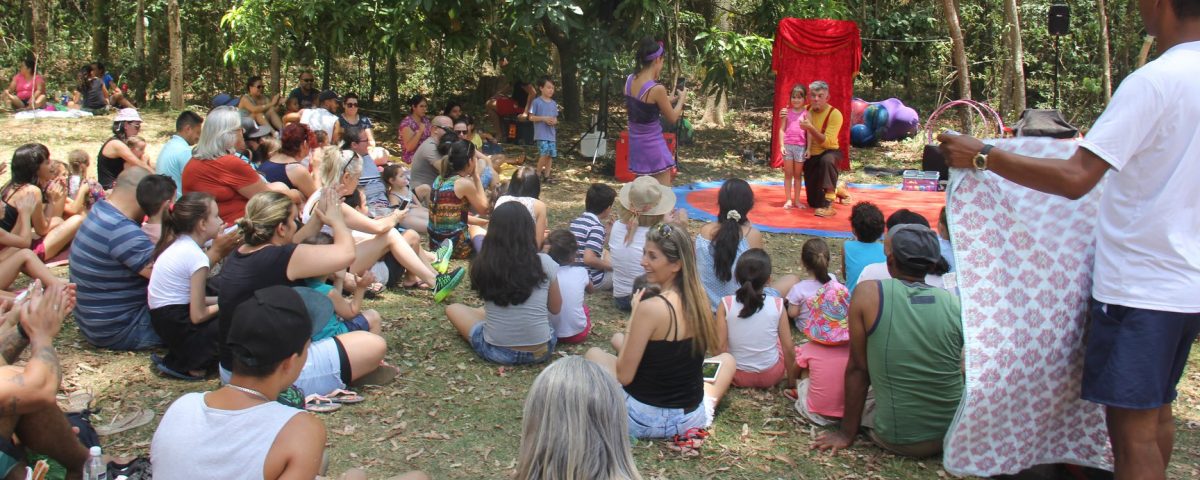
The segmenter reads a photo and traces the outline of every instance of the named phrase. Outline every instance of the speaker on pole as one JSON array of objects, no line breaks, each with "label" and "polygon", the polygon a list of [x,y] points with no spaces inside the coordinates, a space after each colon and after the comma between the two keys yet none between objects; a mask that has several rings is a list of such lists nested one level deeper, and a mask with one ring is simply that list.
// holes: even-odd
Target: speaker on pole
[{"label": "speaker on pole", "polygon": [[1049,7],[1048,22],[1048,26],[1049,34],[1057,36],[1068,34],[1070,29],[1070,6],[1063,4],[1056,4]]}]

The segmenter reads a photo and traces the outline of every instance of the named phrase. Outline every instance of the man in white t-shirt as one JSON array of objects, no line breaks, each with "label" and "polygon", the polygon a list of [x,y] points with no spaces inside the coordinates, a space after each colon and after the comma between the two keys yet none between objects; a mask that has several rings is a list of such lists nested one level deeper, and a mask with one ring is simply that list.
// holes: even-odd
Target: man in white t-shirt
[{"label": "man in white t-shirt", "polygon": [[1173,447],[1174,423],[1171,406],[1192,345],[1200,331],[1200,220],[1200,189],[1196,182],[1200,175],[1200,48],[1200,0],[1140,0],[1139,5],[1147,33],[1157,36],[1161,56],[1127,76],[1074,155],[1066,161],[1035,159],[987,147],[974,137],[940,134],[943,152],[952,167],[987,169],[1014,182],[1044,192],[1076,199],[1088,193],[1111,171],[1101,199],[1087,351],[1085,355],[1082,398],[1105,405],[1109,433],[1114,453],[1116,479],[1163,479]]},{"label": "man in white t-shirt", "polygon": [[[920,214],[906,209],[900,209],[888,216],[886,223],[887,232],[898,226],[905,224],[915,224],[930,227],[928,220]],[[885,261],[865,266],[861,272],[855,285],[862,284],[867,281],[884,280],[892,278]],[[945,288],[945,282],[941,273],[930,273],[925,276],[925,283],[931,286],[939,288]],[[943,262],[934,268],[943,274],[948,265]]]},{"label": "man in white t-shirt", "polygon": [[324,90],[319,97],[319,106],[309,109],[301,110],[299,123],[305,124],[315,131],[324,131],[328,137],[328,143],[335,146],[341,139],[341,127],[338,121],[339,101],[338,95],[333,90]]}]

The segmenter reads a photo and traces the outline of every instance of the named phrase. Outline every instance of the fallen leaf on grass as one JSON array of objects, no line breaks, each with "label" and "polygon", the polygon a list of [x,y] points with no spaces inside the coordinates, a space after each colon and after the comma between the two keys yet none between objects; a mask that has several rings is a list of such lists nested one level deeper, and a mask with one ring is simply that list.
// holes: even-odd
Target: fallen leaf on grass
[{"label": "fallen leaf on grass", "polygon": [[425,453],[425,450],[426,449],[422,448],[417,451],[413,453],[408,455],[405,457],[405,461],[410,461],[418,456],[419,456]]}]

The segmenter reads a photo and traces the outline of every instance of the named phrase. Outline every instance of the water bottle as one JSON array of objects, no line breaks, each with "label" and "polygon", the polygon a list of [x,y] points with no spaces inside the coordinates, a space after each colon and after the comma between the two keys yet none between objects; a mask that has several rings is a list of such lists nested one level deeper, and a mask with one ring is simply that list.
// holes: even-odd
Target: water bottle
[{"label": "water bottle", "polygon": [[102,458],[102,452],[101,447],[97,446],[90,447],[89,457],[83,468],[83,480],[107,480],[107,471],[106,466]]}]

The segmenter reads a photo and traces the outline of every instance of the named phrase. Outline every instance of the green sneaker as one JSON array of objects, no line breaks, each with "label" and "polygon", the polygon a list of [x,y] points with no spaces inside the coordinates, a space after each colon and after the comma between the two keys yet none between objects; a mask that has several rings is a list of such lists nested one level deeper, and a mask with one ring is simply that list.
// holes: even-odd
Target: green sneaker
[{"label": "green sneaker", "polygon": [[449,273],[438,275],[436,279],[436,284],[434,288],[434,298],[435,302],[440,303],[460,284],[466,272],[463,267],[459,267]]},{"label": "green sneaker", "polygon": [[449,261],[454,251],[452,239],[445,239],[438,247],[435,253],[436,257],[431,266],[440,274],[445,274],[449,267]]}]

